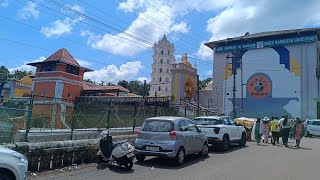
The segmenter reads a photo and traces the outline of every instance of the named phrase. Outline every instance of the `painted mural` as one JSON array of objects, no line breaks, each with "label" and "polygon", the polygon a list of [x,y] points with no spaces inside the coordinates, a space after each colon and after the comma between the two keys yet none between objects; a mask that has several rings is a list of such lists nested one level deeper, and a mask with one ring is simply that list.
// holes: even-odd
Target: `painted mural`
[{"label": "painted mural", "polygon": [[[243,105],[242,107],[241,94],[241,80],[240,62],[237,66],[236,85],[237,89],[236,94],[236,102],[237,116],[259,117],[270,116],[280,116],[287,114],[291,117],[301,117],[301,107],[300,103],[301,95],[300,89],[301,81],[301,64],[299,59],[290,54],[290,50],[286,47],[282,46],[277,47],[251,50],[245,52],[242,59],[243,61],[243,84],[242,88],[243,92]],[[232,91],[233,79],[230,68],[227,64],[225,71],[225,100],[225,111],[230,112],[232,111]]]}]

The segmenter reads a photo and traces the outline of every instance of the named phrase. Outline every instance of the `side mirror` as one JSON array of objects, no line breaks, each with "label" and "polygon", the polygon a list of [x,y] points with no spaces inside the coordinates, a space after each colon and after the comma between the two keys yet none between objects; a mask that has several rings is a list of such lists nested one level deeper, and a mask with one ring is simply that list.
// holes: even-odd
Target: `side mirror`
[{"label": "side mirror", "polygon": [[200,134],[202,132],[200,128],[197,128],[197,130]]}]

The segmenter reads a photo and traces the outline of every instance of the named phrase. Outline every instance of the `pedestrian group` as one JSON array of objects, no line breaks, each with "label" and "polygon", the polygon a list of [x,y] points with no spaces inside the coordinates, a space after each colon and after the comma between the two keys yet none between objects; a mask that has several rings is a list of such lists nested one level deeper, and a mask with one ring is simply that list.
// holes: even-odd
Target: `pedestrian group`
[{"label": "pedestrian group", "polygon": [[257,144],[261,144],[261,139],[263,143],[268,143],[269,136],[271,131],[271,141],[272,145],[276,145],[276,143],[279,144],[279,140],[281,136],[282,138],[282,142],[285,147],[288,147],[288,142],[289,138],[294,139],[296,143],[295,147],[300,149],[300,142],[302,138],[304,135],[304,125],[301,119],[297,118],[294,120],[290,120],[288,119],[288,115],[284,115],[279,121],[277,117],[271,117],[271,119],[267,118],[269,117],[264,117],[263,119],[259,118],[257,120],[253,125],[252,134],[253,139],[256,139]]}]

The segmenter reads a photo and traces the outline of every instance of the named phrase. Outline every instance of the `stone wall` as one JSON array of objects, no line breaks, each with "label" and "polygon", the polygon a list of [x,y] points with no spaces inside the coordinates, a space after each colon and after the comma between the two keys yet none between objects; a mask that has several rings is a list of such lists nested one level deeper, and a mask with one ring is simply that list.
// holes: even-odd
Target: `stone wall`
[{"label": "stone wall", "polygon": [[[99,149],[99,139],[85,139],[87,140],[60,141],[50,142],[32,143],[28,143],[22,142],[6,145],[5,147],[15,150],[23,154],[28,158],[29,164],[29,171],[36,172],[56,169],[72,165],[86,163],[92,163],[97,162],[97,156],[96,154]],[[127,139],[129,142],[133,142],[137,135],[124,135],[120,136],[113,136],[114,141],[118,141]]]}]

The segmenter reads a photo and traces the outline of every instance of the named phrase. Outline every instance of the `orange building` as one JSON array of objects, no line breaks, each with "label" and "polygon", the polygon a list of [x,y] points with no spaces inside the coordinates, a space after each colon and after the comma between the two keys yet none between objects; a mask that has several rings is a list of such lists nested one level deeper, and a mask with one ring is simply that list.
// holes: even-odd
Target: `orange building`
[{"label": "orange building", "polygon": [[92,70],[87,68],[81,67],[78,63],[66,49],[62,48],[53,54],[42,62],[37,62],[27,64],[37,68],[35,76],[32,80],[33,80],[32,87],[34,97],[33,108],[33,119],[35,119],[39,116],[46,116],[49,128],[69,128],[67,120],[72,117],[75,98],[80,95],[80,93],[83,88],[83,81],[84,73]]}]

